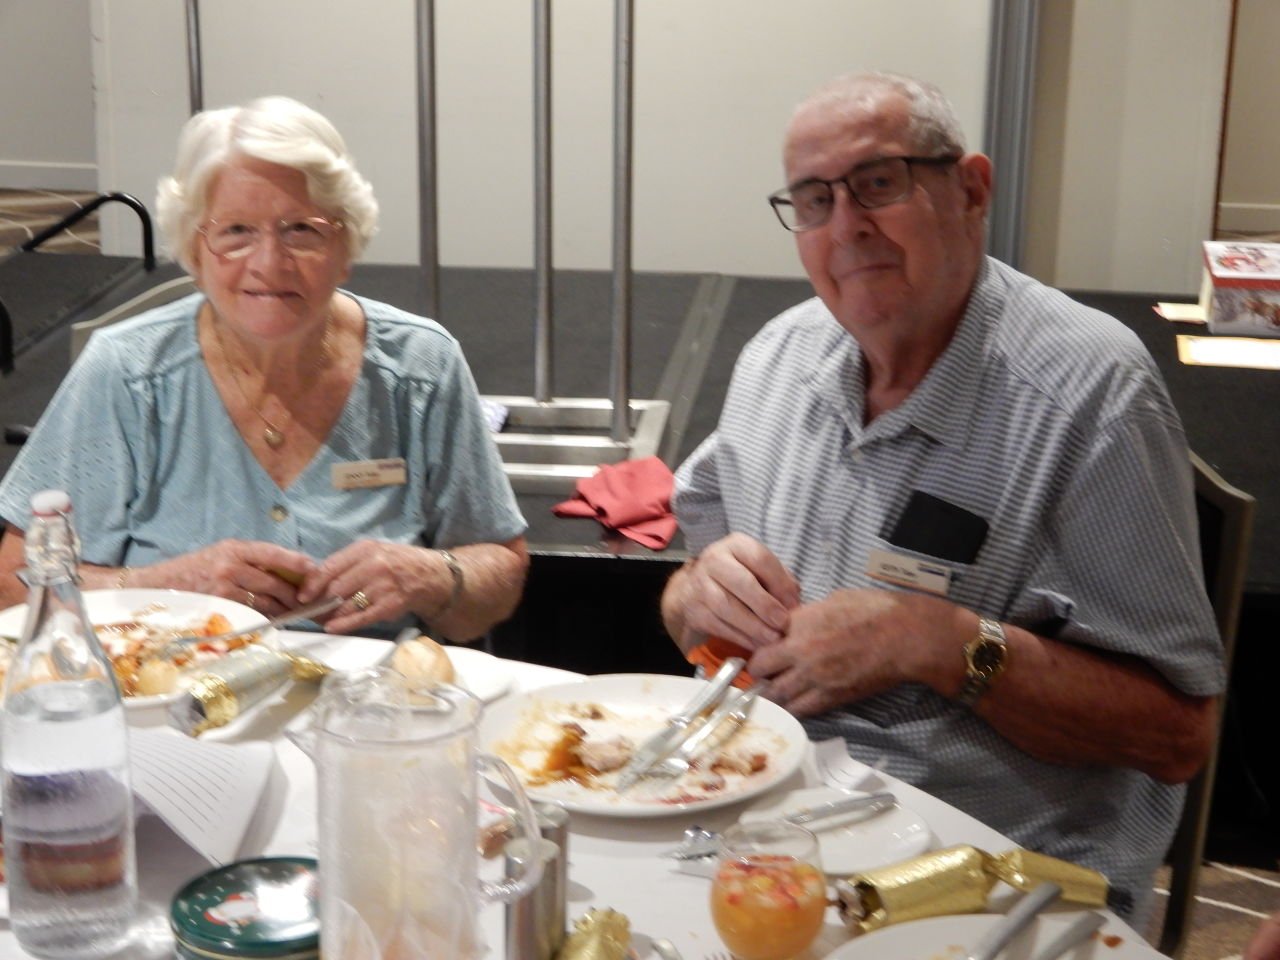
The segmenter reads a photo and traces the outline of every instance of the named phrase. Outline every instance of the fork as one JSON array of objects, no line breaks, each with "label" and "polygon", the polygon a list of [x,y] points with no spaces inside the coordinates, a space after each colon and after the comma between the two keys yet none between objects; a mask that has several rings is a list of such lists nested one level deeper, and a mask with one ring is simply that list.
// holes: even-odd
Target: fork
[{"label": "fork", "polygon": [[[700,753],[714,750],[730,739],[745,723],[763,685],[758,683],[740,695],[729,704],[721,708],[711,715],[703,725],[670,756],[656,763],[645,772],[645,778],[674,779],[686,774],[691,767],[693,758]],[[728,731],[717,736],[717,732],[727,723]]]}]

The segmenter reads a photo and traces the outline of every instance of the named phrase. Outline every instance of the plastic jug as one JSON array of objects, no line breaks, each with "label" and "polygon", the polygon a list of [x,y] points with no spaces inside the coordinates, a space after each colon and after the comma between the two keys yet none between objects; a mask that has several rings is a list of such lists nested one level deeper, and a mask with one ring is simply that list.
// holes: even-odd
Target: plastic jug
[{"label": "plastic jug", "polygon": [[540,880],[541,861],[531,860],[519,875],[492,883],[479,879],[477,785],[479,771],[503,780],[523,836],[538,837],[538,822],[517,777],[503,761],[475,750],[481,702],[470,693],[448,685],[415,686],[395,670],[383,667],[326,677],[306,728],[288,735],[313,758],[317,766],[321,945],[322,955],[352,960],[393,960],[476,957],[481,949],[474,918],[482,901],[509,901],[526,893]]}]

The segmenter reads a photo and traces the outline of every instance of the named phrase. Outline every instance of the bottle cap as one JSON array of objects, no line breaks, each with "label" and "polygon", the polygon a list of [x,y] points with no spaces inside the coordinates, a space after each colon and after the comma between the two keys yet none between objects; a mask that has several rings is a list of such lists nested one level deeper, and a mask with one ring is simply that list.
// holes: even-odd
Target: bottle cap
[{"label": "bottle cap", "polygon": [[319,957],[318,882],[316,860],[297,856],[242,860],[202,874],[184,886],[173,898],[169,921],[177,943],[180,958],[286,958],[300,960]]},{"label": "bottle cap", "polygon": [[31,505],[33,513],[40,516],[50,516],[71,511],[71,501],[69,496],[64,490],[46,490],[34,494],[31,499]]}]

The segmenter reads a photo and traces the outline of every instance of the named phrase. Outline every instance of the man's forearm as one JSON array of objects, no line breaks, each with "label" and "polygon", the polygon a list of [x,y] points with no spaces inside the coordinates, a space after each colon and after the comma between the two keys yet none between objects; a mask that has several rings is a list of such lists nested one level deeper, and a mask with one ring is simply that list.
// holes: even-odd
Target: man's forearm
[{"label": "man's forearm", "polygon": [[[1214,737],[1215,698],[1186,695],[1175,689],[1151,667],[1136,658],[1105,653],[1038,636],[1026,630],[1005,625],[1009,665],[975,706],[976,713],[1022,750],[1045,761],[1072,764],[1095,764],[1136,768],[1161,781],[1175,783],[1190,779],[1203,766]],[[954,674],[939,691],[954,697],[964,679],[962,642],[955,652]]]}]

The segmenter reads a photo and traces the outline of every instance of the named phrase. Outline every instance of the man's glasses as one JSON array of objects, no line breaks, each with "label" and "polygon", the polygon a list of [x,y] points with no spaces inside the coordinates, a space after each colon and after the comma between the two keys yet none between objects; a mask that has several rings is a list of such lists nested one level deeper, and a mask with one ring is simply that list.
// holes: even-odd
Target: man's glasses
[{"label": "man's glasses", "polygon": [[[276,239],[281,248],[296,256],[316,255],[326,251],[330,240],[345,226],[342,222],[319,217],[283,219],[268,225],[274,231]],[[244,258],[260,243],[267,225],[253,224],[234,221],[225,222],[210,220],[198,228],[210,252],[216,256],[232,259]]]},{"label": "man's glasses", "polygon": [[835,184],[843,183],[855,201],[865,208],[874,209],[899,202],[909,197],[914,185],[912,167],[916,165],[943,166],[957,162],[961,157],[952,155],[935,157],[904,156],[883,158],[861,163],[836,180],[809,179],[774,193],[767,199],[782,225],[791,232],[802,232],[820,227],[829,221],[835,205]]}]

